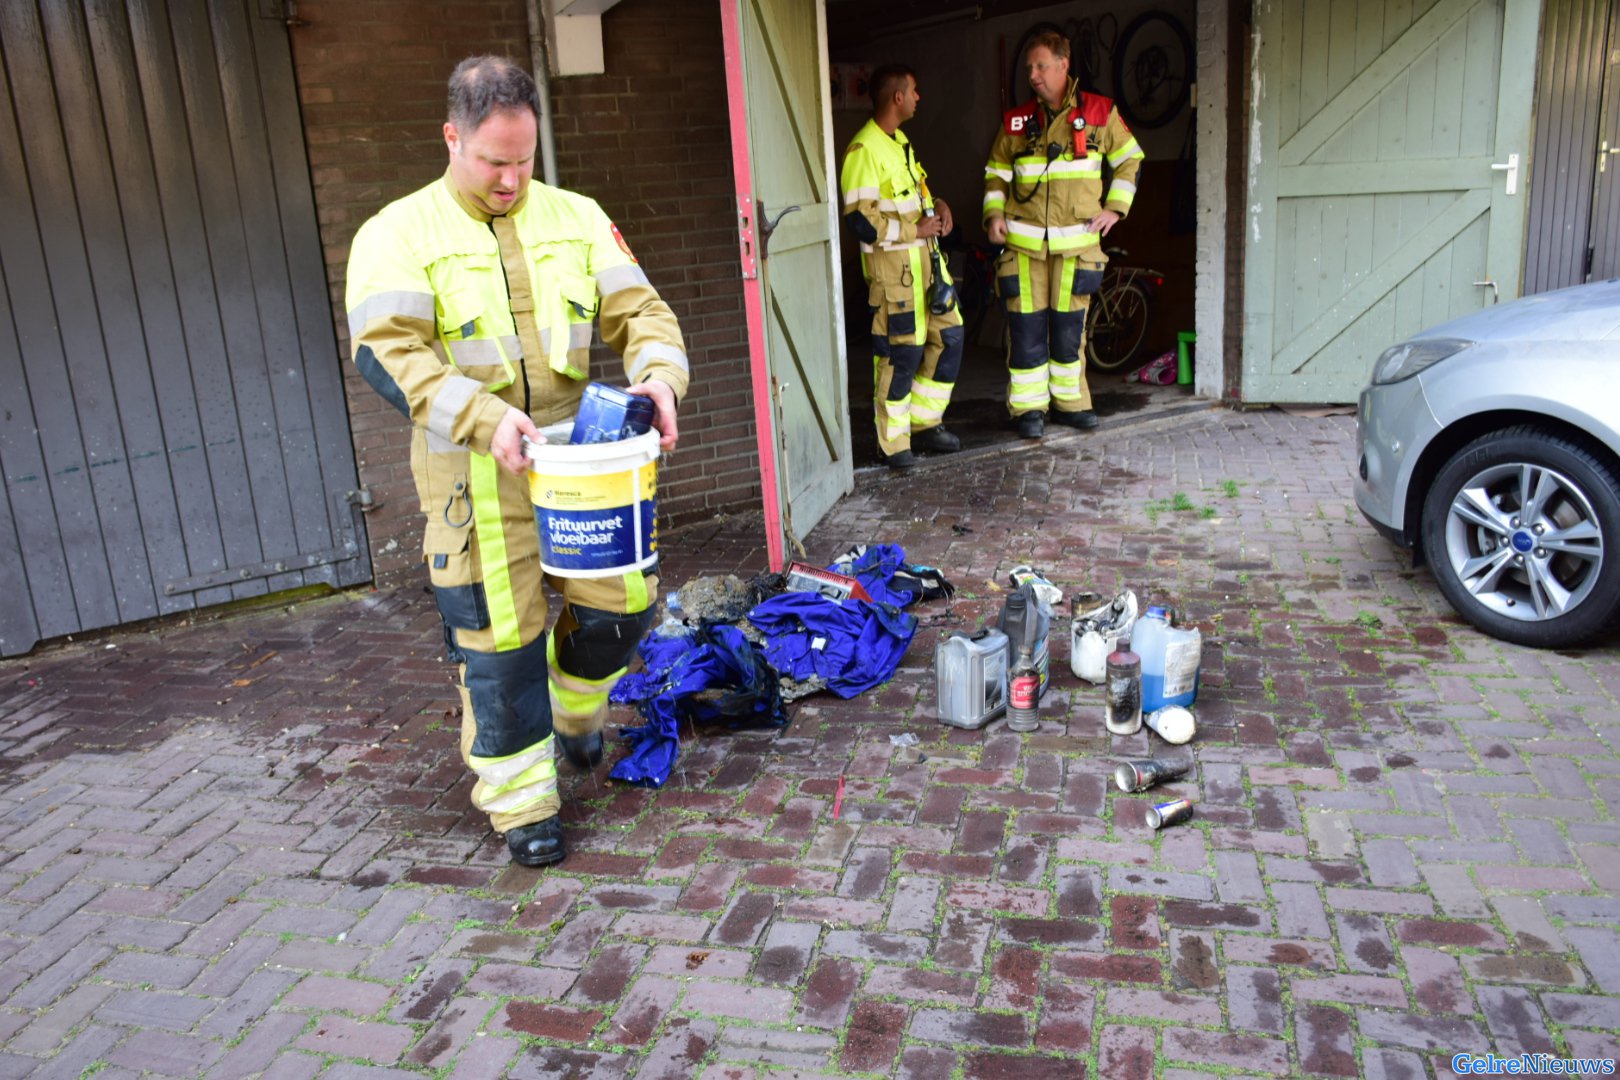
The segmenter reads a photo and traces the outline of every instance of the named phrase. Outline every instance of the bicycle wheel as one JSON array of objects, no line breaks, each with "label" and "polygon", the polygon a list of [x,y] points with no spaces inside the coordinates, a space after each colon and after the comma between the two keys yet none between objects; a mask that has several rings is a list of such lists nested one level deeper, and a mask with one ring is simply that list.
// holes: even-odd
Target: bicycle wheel
[{"label": "bicycle wheel", "polygon": [[1188,102],[1194,72],[1195,56],[1191,39],[1182,23],[1172,16],[1159,12],[1147,12],[1135,18],[1119,36],[1112,61],[1119,111],[1130,127],[1148,130],[1162,126],[1175,117]]},{"label": "bicycle wheel", "polygon": [[1151,321],[1152,298],[1147,289],[1135,280],[1120,284],[1115,277],[1115,284],[1105,283],[1105,289],[1094,296],[1088,312],[1086,338],[1086,351],[1091,367],[1099,371],[1110,372],[1124,368],[1135,358],[1145,342]]}]

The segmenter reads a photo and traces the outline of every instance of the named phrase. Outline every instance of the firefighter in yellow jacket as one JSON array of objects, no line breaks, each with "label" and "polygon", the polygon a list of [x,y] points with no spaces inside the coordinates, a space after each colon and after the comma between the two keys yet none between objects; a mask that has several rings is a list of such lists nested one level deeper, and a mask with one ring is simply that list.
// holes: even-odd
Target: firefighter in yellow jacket
[{"label": "firefighter in yellow jacket", "polygon": [[423,551],[452,661],[459,662],[463,758],[477,776],[471,799],[505,838],[513,860],[528,867],[552,864],[564,858],[554,741],[577,767],[599,762],[608,695],[651,620],[657,575],[638,571],[610,578],[551,580],[566,604],[549,636],[536,522],[527,487],[522,439],[541,439],[539,427],[573,417],[582,396],[594,321],[599,317],[602,340],[623,356],[631,393],[651,398],[664,450],[677,440],[676,405],[688,386],[688,363],[677,322],[602,209],[589,198],[531,181],[537,141],[538,93],[527,72],[500,57],[463,60],[450,78],[448,119],[443,129],[450,162],[443,178],[385,207],[358,231],[351,250],[346,298],[354,359],[365,379],[412,423],[411,466],[426,526]]},{"label": "firefighter in yellow jacket", "polygon": [[[1036,97],[1005,114],[986,165],[983,218],[991,243],[1007,245],[995,268],[998,289],[1006,306],[1010,335],[1008,404],[1022,438],[1041,438],[1049,408],[1051,421],[1084,430],[1098,424],[1084,374],[1084,329],[1091,295],[1098,291],[1106,258],[1100,240],[1131,208],[1143,154],[1109,98],[1080,91],[1069,75],[1069,46],[1062,34],[1038,34],[1026,52],[1030,83]],[[1103,186],[1104,160],[1113,172],[1106,191]]]},{"label": "firefighter in yellow jacket", "polygon": [[960,449],[960,440],[942,426],[943,417],[960,370],[964,338],[963,321],[952,290],[934,292],[934,271],[947,286],[950,278],[937,254],[937,238],[952,231],[951,209],[928,192],[926,174],[899,125],[914,116],[919,99],[914,72],[901,65],[884,65],[873,71],[869,81],[874,113],[847,147],[841,171],[845,222],[860,241],[863,271],[869,287],[874,357],[874,407],[879,449],[890,468],[905,469],[915,464],[913,449],[947,453]]}]

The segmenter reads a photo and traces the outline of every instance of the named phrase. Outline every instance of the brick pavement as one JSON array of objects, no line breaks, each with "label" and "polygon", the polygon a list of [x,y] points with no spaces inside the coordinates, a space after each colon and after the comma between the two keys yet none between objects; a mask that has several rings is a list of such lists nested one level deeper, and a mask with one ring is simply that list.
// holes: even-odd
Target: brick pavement
[{"label": "brick pavement", "polygon": [[[137,628],[49,648],[0,668],[0,1075],[691,1077],[1447,1076],[1451,1051],[1620,1056],[1620,772],[1616,650],[1536,653],[1484,639],[1450,615],[1430,583],[1359,520],[1349,490],[1353,421],[1220,411],[1075,437],[900,477],[870,473],[809,540],[818,559],[855,540],[895,540],[960,585],[953,604],[929,606],[901,673],[858,700],[805,699],[784,731],[693,738],[670,785],[654,793],[567,772],[570,859],[549,873],[514,868],[468,803],[436,617],[419,584]],[[1122,795],[1104,782],[1114,759],[1151,750],[1148,738],[1103,735],[1098,691],[1067,676],[1063,641],[1039,733],[959,732],[931,720],[933,642],[992,615],[1007,568],[1029,560],[1063,586],[1172,603],[1206,633],[1195,773],[1166,790],[1199,800],[1195,822],[1156,835],[1141,825],[1146,796]],[[668,543],[668,579],[760,569],[757,518],[687,529]],[[903,731],[921,738],[922,762],[889,742]]]}]

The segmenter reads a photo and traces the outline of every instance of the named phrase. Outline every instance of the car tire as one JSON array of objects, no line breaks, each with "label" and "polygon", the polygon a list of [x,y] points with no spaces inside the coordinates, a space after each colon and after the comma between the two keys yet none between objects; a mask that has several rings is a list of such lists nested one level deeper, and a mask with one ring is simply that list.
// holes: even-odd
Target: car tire
[{"label": "car tire", "polygon": [[[1568,647],[1587,643],[1611,628],[1620,609],[1620,485],[1612,466],[1563,436],[1527,424],[1489,433],[1464,446],[1442,467],[1426,495],[1422,512],[1422,544],[1436,582],[1448,602],[1471,624],[1493,637],[1536,648]],[[1528,491],[1534,506],[1531,515],[1520,515]]]}]

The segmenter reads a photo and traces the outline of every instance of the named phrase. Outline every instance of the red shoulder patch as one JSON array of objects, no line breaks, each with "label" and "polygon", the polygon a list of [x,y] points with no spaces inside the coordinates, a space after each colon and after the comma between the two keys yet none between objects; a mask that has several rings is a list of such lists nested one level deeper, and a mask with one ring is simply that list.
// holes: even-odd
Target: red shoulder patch
[{"label": "red shoulder patch", "polygon": [[613,236],[618,245],[625,255],[630,258],[632,262],[639,265],[638,261],[616,225],[610,222],[610,228]]},{"label": "red shoulder patch", "polygon": [[1087,125],[1100,128],[1106,126],[1113,107],[1113,100],[1107,97],[1082,91],[1079,106],[1081,114]]},{"label": "red shoulder patch", "polygon": [[1035,118],[1038,100],[1033,98],[1023,105],[1008,111],[1004,114],[1004,129],[1011,134],[1021,136],[1029,134],[1032,129],[1032,122]]}]

